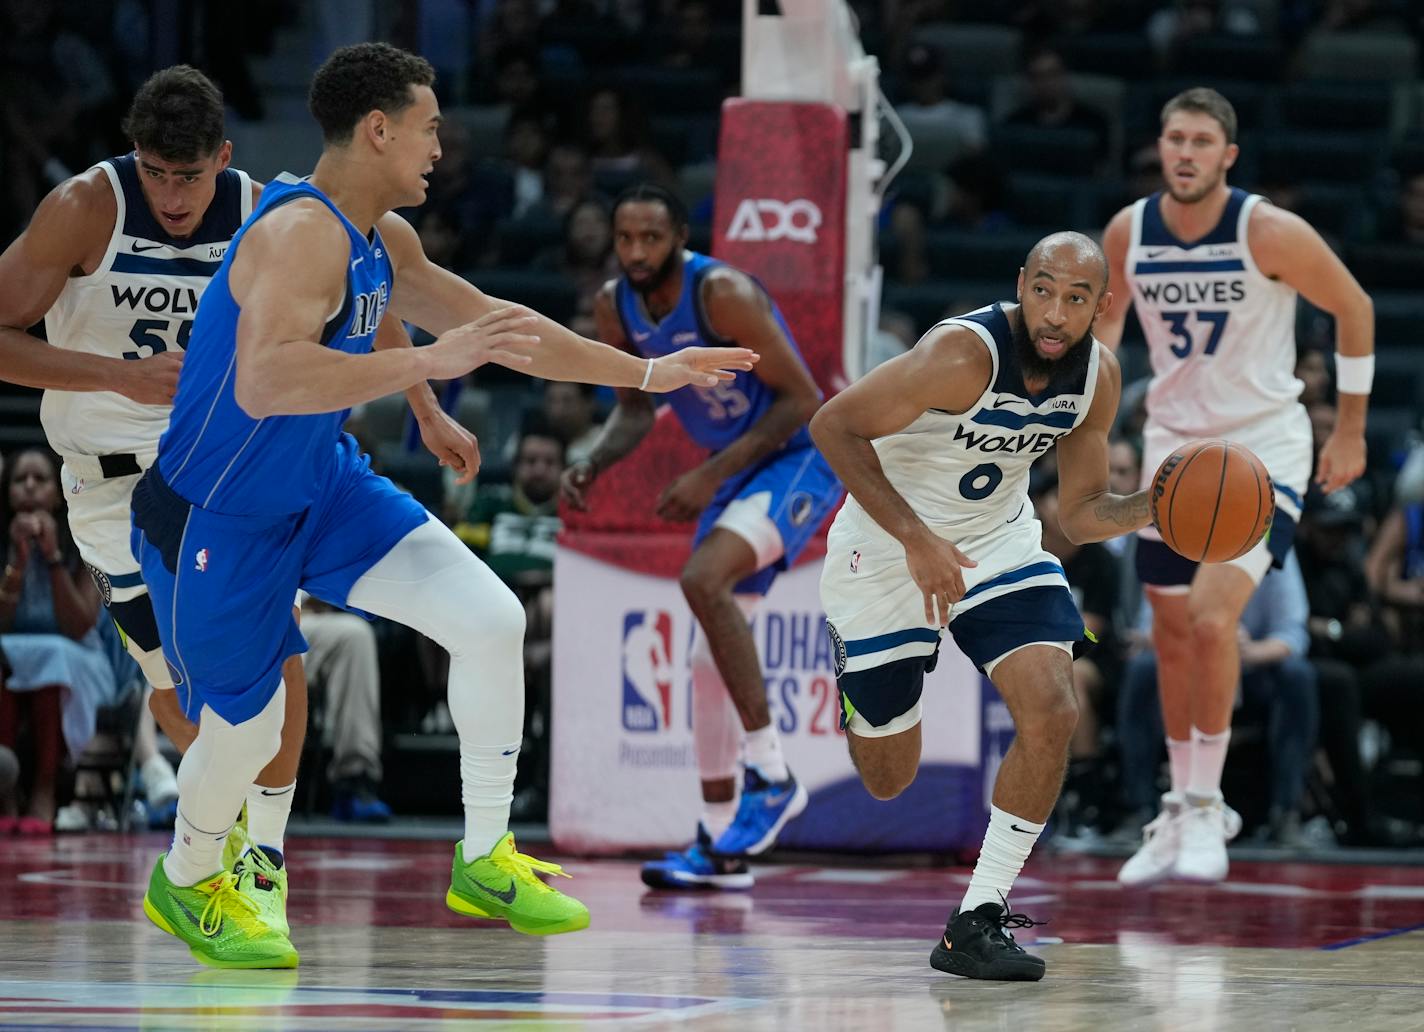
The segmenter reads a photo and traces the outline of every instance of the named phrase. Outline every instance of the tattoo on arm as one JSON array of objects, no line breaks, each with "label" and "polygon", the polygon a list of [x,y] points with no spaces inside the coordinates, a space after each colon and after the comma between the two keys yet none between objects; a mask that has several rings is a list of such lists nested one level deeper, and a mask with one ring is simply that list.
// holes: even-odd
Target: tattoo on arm
[{"label": "tattoo on arm", "polygon": [[1099,501],[1094,508],[1094,518],[1101,523],[1111,523],[1125,529],[1135,529],[1144,525],[1148,518],[1150,510],[1148,491],[1140,491],[1128,496],[1110,495]]}]

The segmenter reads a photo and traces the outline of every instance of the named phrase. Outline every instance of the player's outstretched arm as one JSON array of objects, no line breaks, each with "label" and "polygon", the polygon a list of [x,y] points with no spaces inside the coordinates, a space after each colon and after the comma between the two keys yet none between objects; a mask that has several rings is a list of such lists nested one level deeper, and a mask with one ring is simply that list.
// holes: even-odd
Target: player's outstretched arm
[{"label": "player's outstretched arm", "polygon": [[1120,399],[1121,375],[1119,364],[1110,351],[1100,351],[1097,380],[1092,404],[1086,417],[1075,429],[1057,442],[1059,481],[1059,523],[1065,535],[1076,544],[1098,541],[1139,530],[1151,522],[1148,490],[1143,490],[1124,496],[1109,491],[1109,437]]},{"label": "player's outstretched arm", "polygon": [[1334,252],[1303,218],[1264,202],[1253,209],[1247,234],[1252,257],[1262,272],[1289,285],[1317,307],[1331,314],[1335,318],[1338,385],[1336,424],[1317,461],[1316,480],[1327,492],[1344,487],[1364,472],[1366,461],[1365,431],[1374,349],[1374,317],[1372,300]]},{"label": "player's outstretched arm", "polygon": [[1119,211],[1106,227],[1102,243],[1108,263],[1109,273],[1108,289],[1112,297],[1109,307],[1096,321],[1093,328],[1094,336],[1114,353],[1120,345],[1127,315],[1132,303],[1132,296],[1126,278],[1126,257],[1130,242],[1132,210],[1130,206]]},{"label": "player's outstretched arm", "polygon": [[[541,378],[640,389],[659,394],[690,385],[709,387],[753,367],[757,355],[745,348],[689,348],[651,362],[599,342],[586,339],[540,314],[532,331],[539,339],[539,347],[520,350],[522,371]],[[477,319],[509,303],[486,295],[464,279],[428,261],[413,227],[392,213],[377,224],[398,268],[392,306],[402,319],[436,335]]]},{"label": "player's outstretched arm", "polygon": [[[654,406],[647,393],[631,388],[617,388],[617,402],[587,458],[568,467],[561,478],[561,492],[563,499],[576,509],[586,509],[586,493],[600,472],[619,461],[634,450],[652,428],[655,418]],[[595,297],[593,313],[599,337],[607,345],[631,353],[631,346],[624,335],[614,302],[615,281],[609,281]]]},{"label": "player's outstretched arm", "polygon": [[822,406],[811,421],[810,430],[815,443],[848,491],[876,522],[904,546],[910,573],[924,594],[926,622],[946,624],[950,607],[966,591],[961,568],[977,565],[951,543],[935,534],[920,518],[887,478],[872,441],[899,432],[931,409],[952,413],[967,411],[987,388],[993,365],[986,347],[972,331],[959,327],[945,327],[932,331],[907,353],[882,364]]},{"label": "player's outstretched arm", "polygon": [[533,314],[516,306],[492,309],[480,319],[442,334],[435,344],[422,349],[388,348],[368,354],[349,354],[321,345],[320,338],[327,318],[341,306],[346,288],[349,245],[344,228],[322,204],[298,200],[266,216],[248,230],[229,273],[231,291],[241,310],[237,330],[235,393],[238,404],[253,418],[335,411],[412,387],[426,380],[455,378],[496,357],[506,365],[522,361],[514,349],[528,349],[538,342],[530,333]]},{"label": "player's outstretched arm", "polygon": [[55,188],[39,206],[26,230],[0,256],[0,379],[30,387],[80,392],[113,391],[145,404],[169,404],[175,394],[182,354],[169,351],[146,359],[128,360],[69,350],[43,341],[26,330],[41,320],[54,304],[70,277],[102,258],[112,233],[118,209],[105,174],[96,170],[71,179]]}]

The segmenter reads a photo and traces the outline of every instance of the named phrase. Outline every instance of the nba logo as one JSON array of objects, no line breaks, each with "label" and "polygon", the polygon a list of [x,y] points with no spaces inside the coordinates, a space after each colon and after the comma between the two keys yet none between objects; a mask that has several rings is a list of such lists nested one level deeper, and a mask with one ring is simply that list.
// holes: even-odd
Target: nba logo
[{"label": "nba logo", "polygon": [[196,554],[195,559],[195,567],[198,572],[206,572],[206,568],[208,563],[208,550],[205,548],[200,548]]},{"label": "nba logo", "polygon": [[668,611],[633,610],[625,613],[623,624],[622,655],[622,722],[625,729],[632,731],[655,731],[669,726],[673,680],[672,657],[672,617]]}]

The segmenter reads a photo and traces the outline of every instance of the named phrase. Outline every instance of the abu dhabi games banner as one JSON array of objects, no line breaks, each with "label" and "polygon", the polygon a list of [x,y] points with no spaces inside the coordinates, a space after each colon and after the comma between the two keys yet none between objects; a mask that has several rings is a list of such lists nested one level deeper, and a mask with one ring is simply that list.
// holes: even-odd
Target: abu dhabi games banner
[{"label": "abu dhabi games banner", "polygon": [[[690,841],[701,806],[691,726],[689,653],[694,625],[675,578],[636,572],[562,546],[556,557],[550,829],[558,848],[580,854],[678,846]],[[899,799],[881,803],[865,792],[851,766],[839,720],[833,658],[818,597],[820,562],[809,562],[782,575],[754,617],[753,628],[772,711],[791,767],[811,792],[810,806],[781,834],[781,845],[794,848],[868,851],[951,850],[978,844],[985,820],[980,777],[981,691],[978,674],[947,638],[924,692],[924,753],[920,777]]]}]

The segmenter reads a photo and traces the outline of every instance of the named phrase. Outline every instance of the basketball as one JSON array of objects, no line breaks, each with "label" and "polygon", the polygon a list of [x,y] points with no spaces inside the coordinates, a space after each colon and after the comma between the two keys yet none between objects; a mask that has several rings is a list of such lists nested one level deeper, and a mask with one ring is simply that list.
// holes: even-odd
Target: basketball
[{"label": "basketball", "polygon": [[1165,543],[1182,556],[1199,562],[1224,563],[1244,555],[1262,539],[1271,525],[1274,512],[1274,494],[1268,472],[1262,462],[1244,446],[1222,440],[1203,440],[1188,444],[1169,455],[1157,469],[1150,496],[1151,516]]}]

